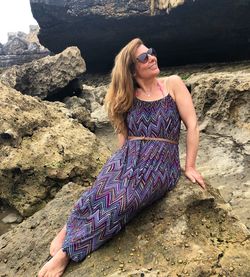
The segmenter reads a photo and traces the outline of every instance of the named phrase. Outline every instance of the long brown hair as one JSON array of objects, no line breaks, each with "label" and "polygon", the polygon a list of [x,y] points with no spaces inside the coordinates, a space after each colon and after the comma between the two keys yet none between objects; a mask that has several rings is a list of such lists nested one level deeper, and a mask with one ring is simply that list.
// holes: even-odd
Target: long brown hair
[{"label": "long brown hair", "polygon": [[136,50],[143,43],[140,38],[135,38],[126,45],[118,54],[115,59],[115,63],[111,75],[111,80],[105,99],[105,106],[107,109],[109,118],[114,128],[115,133],[121,133],[125,135],[127,130],[125,120],[126,114],[129,109],[132,105],[134,97],[134,92],[136,88],[136,82],[134,76],[134,67],[136,60],[134,54]]}]

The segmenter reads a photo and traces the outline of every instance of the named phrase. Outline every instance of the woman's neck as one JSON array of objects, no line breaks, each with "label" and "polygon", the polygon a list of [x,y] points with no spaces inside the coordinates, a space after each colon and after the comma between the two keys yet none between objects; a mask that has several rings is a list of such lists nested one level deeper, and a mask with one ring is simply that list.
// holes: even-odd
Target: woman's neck
[{"label": "woman's neck", "polygon": [[152,94],[152,93],[156,88],[158,84],[158,82],[156,78],[152,78],[154,79],[146,80],[137,80],[137,84],[138,83],[140,89],[147,94]]}]

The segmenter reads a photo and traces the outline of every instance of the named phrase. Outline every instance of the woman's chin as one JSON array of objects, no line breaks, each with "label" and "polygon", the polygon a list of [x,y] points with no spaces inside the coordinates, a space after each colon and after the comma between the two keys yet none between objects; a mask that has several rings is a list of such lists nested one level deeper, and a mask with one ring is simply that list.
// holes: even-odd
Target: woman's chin
[{"label": "woman's chin", "polygon": [[156,75],[155,76],[159,75],[160,71],[161,70],[157,67],[153,69],[152,70],[152,74]]}]

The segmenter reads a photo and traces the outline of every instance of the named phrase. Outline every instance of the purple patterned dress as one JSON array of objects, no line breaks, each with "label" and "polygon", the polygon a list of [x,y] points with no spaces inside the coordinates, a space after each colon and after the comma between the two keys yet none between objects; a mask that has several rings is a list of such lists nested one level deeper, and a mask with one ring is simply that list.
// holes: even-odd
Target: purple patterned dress
[{"label": "purple patterned dress", "polygon": [[[72,212],[67,222],[67,228],[66,237],[63,245],[63,249],[73,261],[81,261],[90,253],[98,248],[106,241],[111,238],[120,231],[129,220],[133,218],[143,207],[147,206],[156,200],[162,197],[175,186],[180,176],[180,168],[178,144],[172,144],[165,141],[144,140],[126,140],[125,144],[110,157],[100,172],[91,188],[84,192],[80,198],[76,203]],[[134,136],[160,137],[176,141],[179,141],[180,123],[180,118],[176,104],[169,93],[167,96],[155,101],[143,101],[135,98],[133,105],[127,113],[127,118],[128,136]]]}]

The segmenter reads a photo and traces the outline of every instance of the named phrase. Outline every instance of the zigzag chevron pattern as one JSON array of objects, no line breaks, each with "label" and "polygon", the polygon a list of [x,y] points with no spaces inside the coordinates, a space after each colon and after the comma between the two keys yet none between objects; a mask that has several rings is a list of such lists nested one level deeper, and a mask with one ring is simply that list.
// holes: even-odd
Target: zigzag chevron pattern
[{"label": "zigzag chevron pattern", "polygon": [[[178,145],[171,144],[163,141],[155,141],[127,140],[123,147],[114,153],[106,163],[97,177],[93,185],[88,191],[84,192],[75,205],[67,223],[67,234],[63,245],[63,249],[73,261],[81,261],[90,253],[98,248],[106,241],[111,238],[121,230],[123,226],[133,218],[143,207],[147,206],[156,200],[164,196],[166,192],[172,189],[176,184],[180,175],[180,171],[179,152]],[[175,103],[171,96],[167,95],[162,99],[150,102],[142,101],[136,98],[133,105],[128,112],[127,116],[128,136],[138,136],[161,137],[177,141],[179,140],[180,125],[180,117]]]}]

